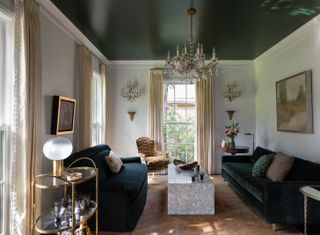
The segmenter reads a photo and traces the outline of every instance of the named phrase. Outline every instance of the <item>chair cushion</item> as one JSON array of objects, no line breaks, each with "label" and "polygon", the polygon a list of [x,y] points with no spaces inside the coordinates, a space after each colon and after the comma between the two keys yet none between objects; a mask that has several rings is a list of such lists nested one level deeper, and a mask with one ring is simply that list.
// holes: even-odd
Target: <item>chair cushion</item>
[{"label": "chair cushion", "polygon": [[166,157],[160,156],[148,156],[150,157],[146,157],[146,164],[149,166],[147,167],[151,170],[160,169],[166,168],[169,162],[169,161]]},{"label": "chair cushion", "polygon": [[265,177],[269,167],[271,164],[273,160],[275,154],[267,154],[269,155],[264,155],[259,158],[255,163],[252,170],[252,176],[257,177]]},{"label": "chair cushion", "polygon": [[293,156],[289,156],[285,154],[281,153],[278,153],[274,158],[274,159],[267,172],[266,176],[273,181],[279,181],[279,182],[283,181],[288,174],[294,163],[295,158]]},{"label": "chair cushion", "polygon": [[127,164],[123,164],[123,168],[119,173],[112,176],[104,183],[102,187],[99,191],[102,192],[112,192],[125,191],[131,201],[134,201],[141,191],[144,184],[145,180],[147,180],[147,174],[148,170],[146,166],[146,165],[139,163],[131,163]]}]

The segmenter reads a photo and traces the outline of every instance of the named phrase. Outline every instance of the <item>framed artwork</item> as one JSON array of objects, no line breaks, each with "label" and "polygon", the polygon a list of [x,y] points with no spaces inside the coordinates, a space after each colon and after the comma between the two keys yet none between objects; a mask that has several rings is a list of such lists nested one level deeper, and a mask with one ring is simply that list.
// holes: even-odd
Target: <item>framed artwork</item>
[{"label": "framed artwork", "polygon": [[313,121],[312,98],[312,74],[311,70],[309,70],[292,76],[276,82],[276,92],[277,114],[277,131],[284,131],[302,133],[313,133]]},{"label": "framed artwork", "polygon": [[51,134],[56,135],[60,135],[73,134],[74,130],[75,117],[76,105],[76,100],[71,98],[60,96],[54,96],[53,99],[52,117],[51,128]]}]

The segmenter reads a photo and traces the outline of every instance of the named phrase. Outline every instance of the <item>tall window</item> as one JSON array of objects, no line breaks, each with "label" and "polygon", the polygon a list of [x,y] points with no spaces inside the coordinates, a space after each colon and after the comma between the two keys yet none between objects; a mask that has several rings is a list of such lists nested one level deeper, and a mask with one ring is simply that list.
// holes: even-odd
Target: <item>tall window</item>
[{"label": "tall window", "polygon": [[9,171],[10,167],[8,167],[9,155],[9,143],[11,119],[12,100],[13,94],[12,95],[13,59],[13,23],[12,18],[13,17],[9,16],[0,9],[0,235],[8,234],[8,227],[9,221],[7,221],[8,217],[8,180]]},{"label": "tall window", "polygon": [[103,118],[104,116],[102,112],[103,112],[103,83],[102,79],[101,74],[95,71],[94,71],[93,75],[92,90],[92,145],[102,144],[103,138],[103,122],[104,122]]},{"label": "tall window", "polygon": [[177,158],[186,161],[190,161],[194,160],[195,156],[195,137],[196,131],[195,127],[196,113],[195,100],[196,102],[195,89],[195,84],[171,83],[165,83],[164,88],[164,126],[163,124],[164,132],[164,148],[166,152],[168,152],[171,159]]}]

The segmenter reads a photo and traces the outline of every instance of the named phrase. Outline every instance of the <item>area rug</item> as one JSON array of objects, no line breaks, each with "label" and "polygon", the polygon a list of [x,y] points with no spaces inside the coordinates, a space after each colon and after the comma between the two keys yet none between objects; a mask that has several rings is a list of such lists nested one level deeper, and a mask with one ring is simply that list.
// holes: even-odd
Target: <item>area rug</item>
[{"label": "area rug", "polygon": [[127,233],[104,232],[98,233],[102,235],[118,235],[122,234],[139,235],[171,235],[173,234],[182,235],[267,235],[301,234],[298,230],[293,227],[278,227],[276,232],[272,231],[272,226],[265,221],[256,211],[240,199],[236,193],[229,187],[227,182],[224,182],[221,176],[214,176],[213,178],[215,185],[215,215],[209,216],[195,216],[167,215],[167,175],[156,175],[154,176],[149,176],[149,185],[147,202],[143,213],[135,230]]}]

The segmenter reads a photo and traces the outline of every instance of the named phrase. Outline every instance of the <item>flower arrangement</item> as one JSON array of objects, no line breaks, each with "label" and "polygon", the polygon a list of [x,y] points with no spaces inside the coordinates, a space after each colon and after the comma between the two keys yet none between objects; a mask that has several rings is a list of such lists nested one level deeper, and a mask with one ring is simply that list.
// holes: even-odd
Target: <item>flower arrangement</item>
[{"label": "flower arrangement", "polygon": [[236,123],[232,122],[229,126],[225,126],[226,128],[224,132],[225,136],[229,137],[231,139],[229,143],[228,144],[228,148],[235,148],[235,144],[234,139],[240,131],[239,128],[239,122]]}]

